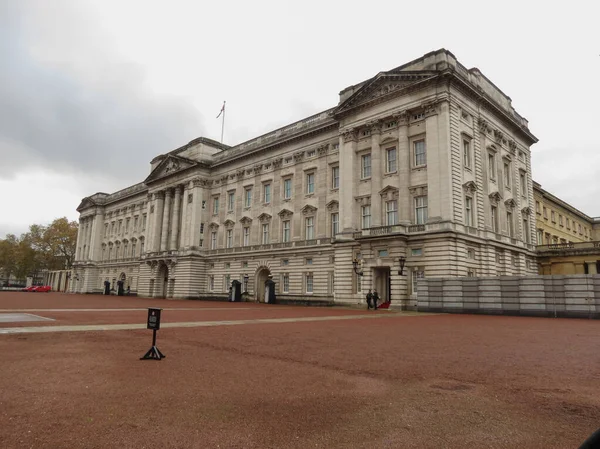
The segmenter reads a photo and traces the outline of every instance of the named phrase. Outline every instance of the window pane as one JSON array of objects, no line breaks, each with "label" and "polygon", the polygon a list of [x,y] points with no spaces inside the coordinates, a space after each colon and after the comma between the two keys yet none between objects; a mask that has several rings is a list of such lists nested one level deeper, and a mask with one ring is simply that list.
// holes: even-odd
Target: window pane
[{"label": "window pane", "polygon": [[369,154],[367,155],[363,155],[361,158],[361,165],[362,169],[361,174],[361,178],[367,178],[371,176],[371,155]]},{"label": "window pane", "polygon": [[387,172],[393,172],[397,170],[396,157],[396,150],[395,148],[391,148],[387,150]]},{"label": "window pane", "polygon": [[424,140],[414,141],[414,144],[415,166],[425,165],[426,163],[426,157],[425,142]]}]

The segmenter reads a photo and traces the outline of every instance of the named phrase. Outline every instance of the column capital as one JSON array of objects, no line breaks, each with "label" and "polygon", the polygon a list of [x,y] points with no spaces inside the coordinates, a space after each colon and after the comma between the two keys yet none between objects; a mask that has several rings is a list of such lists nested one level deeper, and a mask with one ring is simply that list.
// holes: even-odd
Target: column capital
[{"label": "column capital", "polygon": [[179,184],[175,186],[173,190],[174,190],[175,195],[181,195],[183,191],[185,186],[181,184]]},{"label": "column capital", "polygon": [[165,195],[165,191],[161,190],[161,191],[154,192],[153,196],[155,200],[156,199],[164,199]]},{"label": "column capital", "polygon": [[340,133],[343,137],[344,143],[348,142],[357,141],[358,135],[358,131],[354,128],[347,128],[347,129],[340,131]]},{"label": "column capital", "polygon": [[172,197],[174,193],[174,189],[172,188],[169,188],[165,189],[165,196],[168,197]]},{"label": "column capital", "polygon": [[397,121],[398,125],[407,125],[409,120],[409,115],[407,111],[400,111],[398,112],[393,114],[393,118]]},{"label": "column capital", "polygon": [[369,127],[371,134],[371,136],[375,136],[381,134],[382,126],[383,125],[382,120],[373,120],[375,121],[368,122],[367,125]]}]

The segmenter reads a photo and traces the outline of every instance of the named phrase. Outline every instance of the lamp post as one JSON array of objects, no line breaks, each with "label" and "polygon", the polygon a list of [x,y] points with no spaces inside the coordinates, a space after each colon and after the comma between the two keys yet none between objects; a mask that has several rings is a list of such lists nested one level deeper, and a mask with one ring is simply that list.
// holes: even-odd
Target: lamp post
[{"label": "lamp post", "polygon": [[400,256],[398,260],[399,262],[400,270],[398,271],[398,275],[402,276],[403,275],[403,271],[406,259],[404,256]]},{"label": "lamp post", "polygon": [[[360,263],[356,258],[352,261],[354,272],[359,276],[363,276],[363,261],[361,258]],[[360,265],[360,271],[358,268]]]}]

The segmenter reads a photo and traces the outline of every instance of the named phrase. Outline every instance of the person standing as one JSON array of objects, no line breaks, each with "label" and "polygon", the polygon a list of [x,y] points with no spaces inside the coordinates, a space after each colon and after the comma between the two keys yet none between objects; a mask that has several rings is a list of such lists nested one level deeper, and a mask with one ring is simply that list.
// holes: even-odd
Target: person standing
[{"label": "person standing", "polygon": [[379,294],[378,296],[377,290],[374,290],[372,297],[373,305],[374,310],[377,310],[377,303],[379,299]]},{"label": "person standing", "polygon": [[367,295],[366,294],[366,299],[368,307],[368,310],[371,309],[372,305],[372,301],[373,295],[370,289],[369,288]]}]

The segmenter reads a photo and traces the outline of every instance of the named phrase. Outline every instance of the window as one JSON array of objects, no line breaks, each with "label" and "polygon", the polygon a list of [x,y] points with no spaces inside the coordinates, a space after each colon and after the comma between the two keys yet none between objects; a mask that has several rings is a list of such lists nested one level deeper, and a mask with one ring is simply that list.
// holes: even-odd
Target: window
[{"label": "window", "polygon": [[262,243],[265,244],[269,243],[269,225],[268,223],[264,223],[263,225],[262,223]]},{"label": "window", "polygon": [[146,229],[147,215],[145,214],[143,214],[142,219],[142,231],[144,231]]},{"label": "window", "polygon": [[560,213],[559,215],[559,225],[562,226],[563,226],[563,217]]},{"label": "window", "polygon": [[252,189],[251,187],[247,187],[246,189],[245,187],[245,207],[247,208],[251,207],[252,203]]},{"label": "window", "polygon": [[312,265],[313,263],[313,259],[311,258],[306,258],[305,260],[305,264],[308,265]]},{"label": "window", "polygon": [[467,259],[475,259],[475,253],[474,249],[469,248],[468,250],[467,248]]},{"label": "window", "polygon": [[282,283],[282,289],[283,293],[289,293],[289,274],[285,273],[283,274]]},{"label": "window", "polygon": [[551,221],[554,223],[556,223],[556,220],[555,211],[551,211]]},{"label": "window", "polygon": [[243,291],[246,292],[248,291],[249,276],[243,276],[242,280],[243,282]]},{"label": "window", "polygon": [[311,150],[307,151],[307,157],[314,157],[316,154],[316,150]]},{"label": "window", "polygon": [[526,183],[526,176],[524,172],[520,172],[520,181],[521,195],[524,197],[526,197],[527,186]]},{"label": "window", "polygon": [[362,229],[367,229],[371,227],[371,218],[370,205],[366,205],[368,206],[362,206],[361,208],[362,222]]},{"label": "window", "polygon": [[132,243],[131,255],[132,257],[136,257],[137,256],[136,249],[136,240],[133,240]]},{"label": "window", "polygon": [[231,277],[229,274],[224,276],[224,291],[227,292],[229,291],[229,289],[231,281]]},{"label": "window", "polygon": [[467,273],[467,277],[475,277],[475,271],[472,269],[468,269]]},{"label": "window", "polygon": [[428,203],[427,196],[419,196],[415,198],[415,210],[416,224],[425,224],[428,219]]},{"label": "window", "polygon": [[235,197],[235,193],[233,192],[229,192],[228,195],[228,210],[229,212],[233,212],[234,211]]},{"label": "window", "polygon": [[536,213],[539,214],[541,213],[540,209],[540,205],[539,201],[536,201]]},{"label": "window", "polygon": [[249,243],[250,237],[250,228],[248,227],[244,227],[243,230],[243,246],[249,246],[250,242]]},{"label": "window", "polygon": [[426,165],[426,152],[425,141],[426,140],[423,139],[413,142],[414,158],[414,165],[417,167]]},{"label": "window", "polygon": [[284,180],[284,199],[290,199],[292,195],[292,180],[288,178]]},{"label": "window", "polygon": [[570,224],[570,219],[568,218],[566,218],[566,227],[569,231],[571,227]]},{"label": "window", "polygon": [[137,231],[139,223],[139,217],[137,216],[134,217],[134,221],[133,230],[136,231]]},{"label": "window", "polygon": [[145,244],[145,240],[142,239],[140,243],[140,254],[144,254]]},{"label": "window", "polygon": [[231,263],[230,262],[226,262],[224,265],[224,266],[226,269],[230,269],[231,265]]},{"label": "window", "polygon": [[386,172],[389,173],[396,172],[397,170],[397,151],[395,147],[394,148],[390,148],[386,149]]},{"label": "window", "polygon": [[202,202],[202,210],[206,209],[206,202],[204,199]]},{"label": "window", "polygon": [[334,213],[332,214],[331,215],[332,235],[332,237],[339,233],[339,213]]},{"label": "window", "polygon": [[389,255],[389,253],[387,249],[383,249],[385,250],[378,250],[378,257],[388,257]]},{"label": "window", "polygon": [[289,259],[282,259],[282,265],[284,266],[288,266],[289,264]]},{"label": "window", "polygon": [[422,256],[422,248],[415,248],[411,249],[411,255],[414,256]]},{"label": "window", "polygon": [[361,155],[361,179],[371,178],[371,154]]},{"label": "window", "polygon": [[523,219],[522,223],[523,227],[523,238],[525,242],[525,243],[529,244],[530,243],[530,239],[529,228],[528,219],[524,218]]},{"label": "window", "polygon": [[306,276],[306,293],[313,293],[313,274],[311,273],[307,273]]},{"label": "window", "polygon": [[416,296],[418,293],[418,280],[420,279],[424,279],[425,275],[424,274],[424,269],[422,268],[416,267],[411,270],[411,278],[412,294]]},{"label": "window", "polygon": [[214,276],[212,275],[210,276],[209,277],[209,289],[210,291],[214,291]]},{"label": "window", "polygon": [[[397,201],[395,200],[391,200],[393,201],[388,201],[384,204],[386,204],[386,225],[390,226],[392,225],[396,225],[398,222]],[[370,215],[369,218],[370,220]]]},{"label": "window", "polygon": [[337,167],[332,167],[332,189],[338,189],[339,187],[339,166],[335,166]]},{"label": "window", "polygon": [[126,234],[129,233],[130,218],[128,218],[126,219],[125,228],[125,232]]},{"label": "window", "polygon": [[511,181],[510,170],[511,170],[510,166],[510,162],[505,161],[504,164],[504,182],[505,188],[510,188]]},{"label": "window", "polygon": [[201,223],[200,226],[200,234],[203,234],[204,232],[204,223]]},{"label": "window", "polygon": [[472,158],[471,157],[471,148],[470,141],[468,140],[463,140],[463,163],[465,168],[470,169],[471,169],[472,164],[471,163]]},{"label": "window", "polygon": [[491,208],[491,221],[492,231],[497,232],[498,232],[498,224],[497,207],[492,205]]},{"label": "window", "polygon": [[122,220],[119,220],[118,223],[118,228],[117,233],[120,234],[121,234],[122,226]]},{"label": "window", "polygon": [[263,198],[265,204],[269,204],[271,201],[271,184],[269,183],[263,185],[263,192],[264,193]]},{"label": "window", "polygon": [[548,216],[546,207],[544,205],[543,210],[543,217],[544,219],[548,219]]},{"label": "window", "polygon": [[289,242],[290,240],[290,220],[286,220],[282,222],[282,241],[285,242]]},{"label": "window", "polygon": [[305,220],[305,239],[308,240],[314,239],[314,217],[307,217]]},{"label": "window", "polygon": [[306,176],[306,194],[313,194],[314,192],[315,173],[307,173]]},{"label": "window", "polygon": [[212,233],[211,231],[211,249],[216,249],[217,247],[217,232],[213,231]]},{"label": "window", "polygon": [[104,237],[107,237],[108,235],[108,223],[105,223],[104,228]]},{"label": "window", "polygon": [[228,229],[226,232],[226,247],[228,248],[232,248],[233,246],[233,231],[232,229]]},{"label": "window", "polygon": [[490,180],[495,180],[496,178],[496,169],[495,158],[495,154],[489,152],[488,157],[488,172]]},{"label": "window", "polygon": [[508,211],[506,213],[506,223],[508,236],[512,238],[514,234],[512,212]]},{"label": "window", "polygon": [[474,226],[473,207],[473,199],[469,196],[465,197],[465,225],[470,227]]},{"label": "window", "polygon": [[578,224],[578,230],[579,234],[582,234],[582,228],[581,224]]},{"label": "window", "polygon": [[217,215],[219,212],[219,199],[220,198],[216,197],[214,198],[213,199],[213,215]]},{"label": "window", "polygon": [[537,232],[537,244],[539,245],[543,244],[543,231],[542,229],[538,229]]}]

